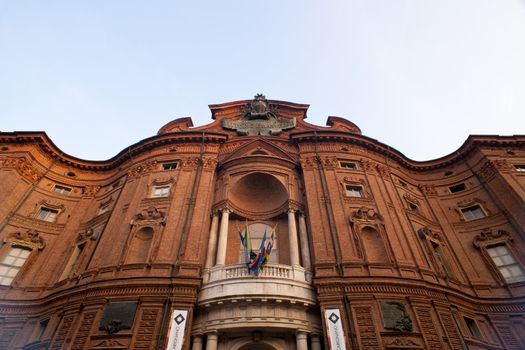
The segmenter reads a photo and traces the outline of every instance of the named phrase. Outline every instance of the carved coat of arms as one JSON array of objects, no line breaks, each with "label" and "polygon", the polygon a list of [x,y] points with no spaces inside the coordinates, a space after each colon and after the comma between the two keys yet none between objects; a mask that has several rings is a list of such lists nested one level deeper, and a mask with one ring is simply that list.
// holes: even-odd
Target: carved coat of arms
[{"label": "carved coat of arms", "polygon": [[269,104],[264,95],[260,94],[257,94],[252,102],[243,109],[244,115],[242,119],[236,120],[231,120],[223,119],[222,124],[223,128],[237,131],[238,135],[252,136],[257,135],[278,135],[284,130],[290,129],[296,127],[296,122],[295,118],[291,119],[281,119],[276,116],[274,107]]}]

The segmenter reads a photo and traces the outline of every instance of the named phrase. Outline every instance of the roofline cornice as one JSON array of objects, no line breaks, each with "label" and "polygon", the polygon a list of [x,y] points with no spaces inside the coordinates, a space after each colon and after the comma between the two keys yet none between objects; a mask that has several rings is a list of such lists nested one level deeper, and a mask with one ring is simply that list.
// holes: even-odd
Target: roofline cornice
[{"label": "roofline cornice", "polygon": [[152,136],[127,147],[110,159],[98,161],[82,159],[66,154],[55,145],[45,132],[0,132],[0,143],[9,144],[24,143],[28,144],[32,143],[37,144],[44,153],[54,159],[64,164],[78,169],[98,171],[103,170],[112,170],[117,168],[124,162],[145,152],[158,147],[172,144],[185,143],[202,143],[204,138],[204,143],[223,143],[228,139],[228,135],[224,133],[196,131],[183,131]]},{"label": "roofline cornice", "polygon": [[500,136],[498,135],[470,135],[462,145],[456,151],[442,157],[436,159],[425,161],[416,161],[408,158],[398,150],[369,137],[361,135],[339,131],[327,130],[320,130],[316,131],[305,131],[290,134],[290,139],[296,143],[313,142],[345,142],[351,144],[362,146],[376,153],[381,154],[399,163],[408,169],[420,171],[429,170],[440,169],[460,161],[476,148],[484,146],[489,147],[498,147],[525,146],[525,135]]}]

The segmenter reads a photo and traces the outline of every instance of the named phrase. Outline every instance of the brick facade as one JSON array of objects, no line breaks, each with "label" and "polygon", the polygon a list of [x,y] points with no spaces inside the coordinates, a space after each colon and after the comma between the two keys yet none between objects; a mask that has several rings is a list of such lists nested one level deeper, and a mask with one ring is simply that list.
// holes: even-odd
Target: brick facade
[{"label": "brick facade", "polygon": [[[43,132],[0,133],[0,261],[7,270],[10,254],[29,252],[26,260],[0,284],[0,349],[165,349],[172,309],[188,310],[183,349],[274,349],[329,349],[328,322],[323,316],[326,309],[339,308],[347,349],[525,349],[525,192],[525,136],[470,136],[456,153],[432,161],[414,162],[390,147],[361,134],[359,128],[343,118],[330,117],[325,128],[306,123],[307,105],[268,100],[259,96],[254,100],[211,105],[213,123],[194,128],[190,118],[176,119],[160,129],[158,134],[131,146],[105,162],[84,161],[62,153]],[[239,234],[248,223],[277,228],[275,264],[258,277],[242,271]],[[108,305],[121,303],[131,314],[129,328],[117,314],[106,316]],[[219,233],[227,209],[226,236],[209,243],[215,229]],[[226,243],[224,264],[215,259],[222,238]],[[233,282],[231,291],[216,295],[219,284],[223,290]],[[261,290],[246,289],[256,280]],[[505,255],[500,265],[494,254]],[[300,258],[294,266],[294,248]],[[291,232],[298,231],[295,242]]]}]

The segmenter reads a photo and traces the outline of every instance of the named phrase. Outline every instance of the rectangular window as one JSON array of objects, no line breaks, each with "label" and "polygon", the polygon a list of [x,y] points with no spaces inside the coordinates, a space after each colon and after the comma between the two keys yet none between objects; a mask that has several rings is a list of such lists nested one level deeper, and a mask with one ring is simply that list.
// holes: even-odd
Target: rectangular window
[{"label": "rectangular window", "polygon": [[346,195],[350,197],[363,197],[363,190],[361,186],[347,185],[345,187],[346,191]]},{"label": "rectangular window", "polygon": [[492,260],[499,271],[504,278],[506,282],[513,283],[511,282],[525,281],[525,273],[522,267],[516,260],[509,250],[506,245],[497,245],[499,246],[488,247],[487,251]]},{"label": "rectangular window", "polygon": [[170,191],[170,186],[168,185],[164,185],[166,186],[155,186],[153,190],[152,197],[166,197],[168,196]]},{"label": "rectangular window", "polygon": [[516,170],[516,171],[521,172],[525,172],[525,164],[518,164],[514,165],[514,166]]},{"label": "rectangular window", "polygon": [[37,218],[37,219],[49,222],[55,222],[56,220],[56,215],[57,217],[59,211],[43,207],[42,207],[38,213]]},{"label": "rectangular window", "polygon": [[467,188],[466,187],[464,183],[462,183],[457,185],[451,186],[450,185],[449,189],[451,193],[455,193],[463,191]]},{"label": "rectangular window", "polygon": [[54,190],[55,193],[58,193],[62,195],[67,196],[70,194],[71,190],[71,188],[63,187],[64,186],[55,185]]},{"label": "rectangular window", "polygon": [[163,166],[163,170],[165,171],[174,170],[177,168],[177,164],[176,162],[174,163],[166,163],[161,166]]},{"label": "rectangular window", "polygon": [[472,319],[467,317],[464,317],[464,320],[467,326],[472,337],[482,339],[481,334],[479,330],[475,321],[475,320]]},{"label": "rectangular window", "polygon": [[461,209],[461,211],[466,221],[469,221],[482,218],[486,216],[485,213],[480,206],[481,205],[475,205],[470,207]]},{"label": "rectangular window", "polygon": [[353,170],[357,169],[356,168],[356,164],[351,162],[340,161],[342,162],[339,163],[341,168]]},{"label": "rectangular window", "polygon": [[0,285],[4,285],[7,286],[11,285],[12,281],[15,277],[29,256],[31,252],[30,250],[16,247],[12,247],[7,254],[0,263]]}]

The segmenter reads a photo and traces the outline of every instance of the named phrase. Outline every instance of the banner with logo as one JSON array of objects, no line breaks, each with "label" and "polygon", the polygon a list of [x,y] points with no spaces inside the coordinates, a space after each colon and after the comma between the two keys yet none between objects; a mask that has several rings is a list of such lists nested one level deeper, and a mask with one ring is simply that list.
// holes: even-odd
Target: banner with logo
[{"label": "banner with logo", "polygon": [[328,328],[329,342],[331,350],[346,350],[346,345],[344,333],[340,314],[339,309],[325,309],[325,320]]},{"label": "banner with logo", "polygon": [[170,327],[167,348],[166,346],[166,350],[181,350],[183,345],[185,330],[187,320],[188,310],[178,310],[176,309],[172,311],[170,322]]}]

